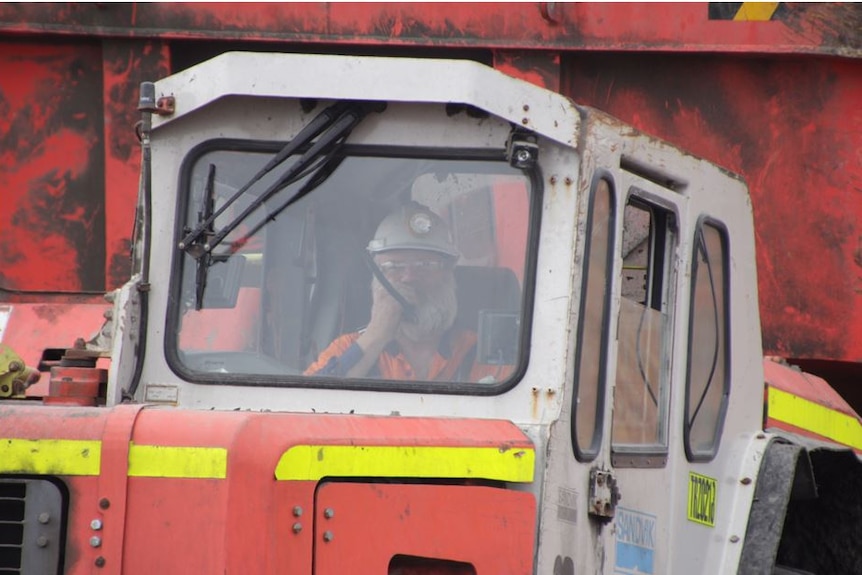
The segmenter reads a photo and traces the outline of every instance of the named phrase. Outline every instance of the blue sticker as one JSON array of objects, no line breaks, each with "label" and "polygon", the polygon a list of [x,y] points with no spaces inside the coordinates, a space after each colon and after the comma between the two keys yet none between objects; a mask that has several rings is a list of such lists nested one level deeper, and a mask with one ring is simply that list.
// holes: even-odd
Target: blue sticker
[{"label": "blue sticker", "polygon": [[656,520],[655,516],[623,508],[617,508],[615,515],[615,573],[630,575],[650,575],[654,573],[654,557],[656,545]]}]

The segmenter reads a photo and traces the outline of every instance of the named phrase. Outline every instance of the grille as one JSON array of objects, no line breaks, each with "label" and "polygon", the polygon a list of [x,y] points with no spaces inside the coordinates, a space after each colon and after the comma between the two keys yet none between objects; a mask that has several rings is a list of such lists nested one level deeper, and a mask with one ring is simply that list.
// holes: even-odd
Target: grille
[{"label": "grille", "polygon": [[11,575],[50,574],[59,572],[62,547],[63,497],[59,487],[50,481],[39,479],[13,479],[0,477],[0,575]]}]

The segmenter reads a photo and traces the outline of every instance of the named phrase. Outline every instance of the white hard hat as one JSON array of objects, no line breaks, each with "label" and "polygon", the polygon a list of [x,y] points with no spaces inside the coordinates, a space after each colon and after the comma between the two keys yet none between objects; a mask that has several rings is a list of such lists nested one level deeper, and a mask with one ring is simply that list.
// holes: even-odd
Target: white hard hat
[{"label": "white hard hat", "polygon": [[459,253],[454,243],[450,229],[442,219],[427,207],[417,202],[410,202],[386,216],[379,225],[374,237],[370,242],[367,248],[370,253],[374,254],[404,249],[430,251],[455,258],[459,258]]}]

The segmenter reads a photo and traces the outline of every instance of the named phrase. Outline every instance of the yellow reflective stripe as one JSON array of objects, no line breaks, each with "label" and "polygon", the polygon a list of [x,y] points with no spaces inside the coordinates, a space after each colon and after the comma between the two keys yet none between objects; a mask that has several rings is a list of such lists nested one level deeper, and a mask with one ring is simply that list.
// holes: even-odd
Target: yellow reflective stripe
[{"label": "yellow reflective stripe", "polygon": [[532,448],[504,449],[489,447],[375,446],[323,445],[298,445],[287,450],[281,457],[275,469],[275,475],[277,480],[318,480],[324,477],[398,477],[484,479],[527,483],[533,481],[535,453]]},{"label": "yellow reflective stripe", "polygon": [[[28,473],[42,475],[94,476],[100,475],[102,443],[97,440],[75,440],[53,439],[28,440],[22,439],[0,439],[0,473]],[[143,477],[206,478],[225,479],[227,467],[227,449],[210,447],[170,447],[150,445],[137,445],[130,441],[128,476]]]},{"label": "yellow reflective stripe", "polygon": [[777,9],[779,4],[778,2],[743,2],[733,19],[735,21],[769,21]]},{"label": "yellow reflective stripe", "polygon": [[768,417],[812,432],[841,444],[862,450],[862,423],[856,418],[810,401],[790,393],[769,386],[768,393]]},{"label": "yellow reflective stripe", "polygon": [[214,447],[173,447],[154,445],[139,445],[130,443],[128,476],[134,477],[208,478],[225,479],[227,470],[227,449]]},{"label": "yellow reflective stripe", "polygon": [[43,475],[71,475],[92,476],[100,474],[101,442],[88,440],[69,440],[47,439],[32,440],[20,439],[0,439],[0,472],[9,473],[29,473]]}]

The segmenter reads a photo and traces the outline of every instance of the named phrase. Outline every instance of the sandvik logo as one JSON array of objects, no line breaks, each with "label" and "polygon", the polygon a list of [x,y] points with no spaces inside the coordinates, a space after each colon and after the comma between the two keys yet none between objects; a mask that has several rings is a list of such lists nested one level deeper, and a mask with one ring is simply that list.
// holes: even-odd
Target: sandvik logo
[{"label": "sandvik logo", "polygon": [[615,525],[616,552],[615,557],[615,573],[630,575],[654,574],[654,556],[656,545],[656,520],[655,516],[619,507],[616,512]]}]

